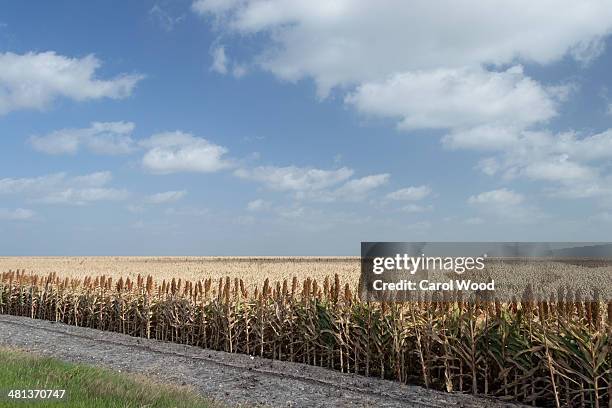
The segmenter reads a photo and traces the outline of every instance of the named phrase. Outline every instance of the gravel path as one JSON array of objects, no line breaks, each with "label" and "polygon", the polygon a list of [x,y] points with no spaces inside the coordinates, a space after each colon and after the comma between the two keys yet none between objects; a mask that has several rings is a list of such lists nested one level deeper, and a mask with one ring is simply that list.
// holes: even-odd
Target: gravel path
[{"label": "gravel path", "polygon": [[207,397],[232,405],[282,407],[465,407],[519,407],[515,405],[463,395],[437,392],[384,380],[340,373],[326,369],[299,364],[275,361],[242,355],[206,350],[200,348],[131,337],[119,334],[20,317],[0,315],[0,345],[11,346],[68,361],[99,365],[122,371],[134,372],[152,376],[161,381],[192,386]]}]

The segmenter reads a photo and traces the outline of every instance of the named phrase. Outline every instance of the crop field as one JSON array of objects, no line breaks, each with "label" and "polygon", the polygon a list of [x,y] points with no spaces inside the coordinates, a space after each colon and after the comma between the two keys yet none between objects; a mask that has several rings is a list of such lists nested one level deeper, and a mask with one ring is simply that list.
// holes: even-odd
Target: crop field
[{"label": "crop field", "polygon": [[296,277],[300,280],[309,277],[322,281],[327,276],[339,275],[343,281],[357,283],[360,272],[360,262],[358,257],[183,257],[0,257],[0,273],[12,270],[24,270],[42,275],[55,273],[63,277],[78,278],[103,275],[117,279],[121,277],[134,280],[139,276],[152,276],[155,281],[178,279],[194,281],[209,278],[216,279],[228,277],[232,279],[239,277],[248,288],[253,288],[267,278],[271,281],[279,281]]},{"label": "crop field", "polygon": [[[235,353],[241,353],[326,367],[344,372],[379,377],[441,390],[484,395],[546,407],[609,407],[612,403],[612,303],[604,296],[588,299],[571,291],[554,292],[555,296],[538,301],[522,298],[510,301],[472,302],[461,300],[441,302],[364,302],[358,297],[359,261],[355,258],[292,259],[288,258],[247,259],[207,258],[128,258],[113,267],[112,258],[50,258],[56,263],[44,269],[44,258],[4,258],[1,265],[8,268],[0,277],[0,313],[43,319]],[[544,264],[540,267],[551,270],[534,278],[531,270],[521,274],[500,267],[499,274],[519,275],[518,281],[533,279],[559,289],[568,282],[563,271],[575,273],[575,287],[584,291],[594,286],[605,292],[611,276],[607,265]],[[23,261],[19,271],[7,271],[19,260]],[[137,272],[126,273],[126,264],[138,266]]]},{"label": "crop field", "polygon": [[[157,282],[176,280],[191,281],[210,279],[217,281],[222,278],[241,279],[246,289],[252,291],[266,279],[273,283],[296,278],[300,281],[310,278],[320,282],[338,275],[342,282],[348,283],[352,291],[357,291],[360,273],[360,257],[355,257],[0,257],[0,272],[21,270],[44,276],[54,273],[63,278],[82,278],[88,276],[105,276],[116,280],[120,278],[136,281],[138,277],[150,276]],[[592,298],[594,289],[598,291],[598,296],[605,299],[612,299],[612,262],[594,264],[582,261],[574,263],[548,262],[524,262],[519,268],[515,265],[508,266],[514,262],[491,262],[485,271],[472,274],[466,273],[462,277],[478,280],[494,279],[499,283],[496,292],[499,298],[508,299],[515,295],[521,295],[528,286],[535,292],[533,296],[548,300],[551,294],[557,295],[559,291],[578,293],[584,299]],[[442,279],[457,277],[447,273]]]}]

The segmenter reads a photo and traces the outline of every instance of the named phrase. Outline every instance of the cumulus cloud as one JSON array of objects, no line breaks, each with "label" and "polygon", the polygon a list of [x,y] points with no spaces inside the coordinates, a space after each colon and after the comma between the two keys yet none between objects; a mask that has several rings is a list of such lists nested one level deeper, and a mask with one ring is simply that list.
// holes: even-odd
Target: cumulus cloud
[{"label": "cumulus cloud", "polygon": [[239,4],[241,0],[197,0],[192,3],[192,10],[198,13],[202,13],[202,14],[210,12],[222,12],[227,11],[231,9]]},{"label": "cumulus cloud", "polygon": [[601,205],[612,207],[612,184],[610,184],[612,181],[608,176],[608,178],[585,183],[572,183],[567,185],[554,187],[545,189],[546,193],[553,197],[571,199],[578,199],[595,198],[599,200]]},{"label": "cumulus cloud", "polygon": [[0,208],[0,220],[19,221],[28,220],[32,219],[35,215],[34,211],[28,209],[18,208],[13,210],[4,208]]},{"label": "cumulus cloud", "polygon": [[135,126],[130,122],[94,122],[87,128],[71,128],[58,130],[42,136],[34,136],[30,137],[29,142],[34,149],[41,152],[49,154],[75,154],[81,149],[87,150],[93,153],[113,155],[126,154],[132,152],[134,148],[134,142],[131,136]]},{"label": "cumulus cloud", "polygon": [[147,197],[145,201],[151,204],[160,204],[171,203],[176,202],[184,198],[187,192],[183,190],[179,191],[168,191],[154,194]]},{"label": "cumulus cloud", "polygon": [[528,204],[524,196],[506,188],[483,192],[469,197],[468,203],[482,212],[496,217],[497,220],[507,221],[530,222],[541,218],[542,214],[537,208]]},{"label": "cumulus cloud", "polygon": [[444,146],[450,149],[464,149],[480,151],[498,151],[502,149],[516,147],[519,143],[520,130],[513,126],[503,125],[495,125],[487,124],[465,129],[459,129],[452,132],[443,137],[442,141]]},{"label": "cumulus cloud", "polygon": [[[270,190],[292,192],[295,199],[300,200],[309,200],[323,202],[344,201],[359,201],[365,198],[371,192],[387,183],[389,179],[389,174],[377,174],[351,179],[354,173],[352,169],[344,167],[333,170],[326,170],[308,167],[289,166],[285,167],[267,166],[261,166],[250,169],[240,168],[233,172],[237,177],[254,181],[260,183]],[[260,205],[264,203],[257,200],[249,204],[249,209]]]},{"label": "cumulus cloud", "polygon": [[83,205],[93,202],[104,201],[119,201],[127,199],[129,195],[128,191],[124,189],[106,188],[68,188],[63,190],[55,192],[53,192],[35,201],[47,204],[60,204]]},{"label": "cumulus cloud", "polygon": [[298,200],[310,200],[322,202],[345,201],[360,201],[366,198],[371,192],[388,183],[390,175],[386,173],[382,174],[377,174],[349,180],[337,188],[329,189],[324,189],[305,191],[298,191],[295,196]]},{"label": "cumulus cloud", "polygon": [[260,183],[271,190],[284,191],[308,191],[324,189],[338,184],[350,178],[353,174],[353,170],[343,167],[336,170],[325,170],[307,167],[303,167],[289,166],[285,167],[265,166],[262,166],[251,169],[246,169],[242,168],[235,171],[235,175],[241,178],[255,181]]},{"label": "cumulus cloud", "polygon": [[[504,179],[524,178],[535,181],[553,183],[554,195],[567,198],[584,198],[611,195],[610,191],[606,164],[612,157],[612,129],[591,135],[574,132],[556,133],[545,131],[533,131],[491,127],[481,127],[468,132],[450,135],[444,140],[448,148],[485,151],[493,155],[480,161],[476,168],[490,176],[500,176]],[[497,137],[500,141],[499,145],[494,142]]]},{"label": "cumulus cloud", "polygon": [[6,178],[0,179],[0,194],[36,194],[57,186],[64,182],[66,178],[66,173],[55,173],[53,174],[30,178]]},{"label": "cumulus cloud", "polygon": [[299,207],[280,209],[278,213],[282,218],[289,219],[296,219],[304,217],[307,211],[305,207],[303,207],[299,206]]},{"label": "cumulus cloud", "polygon": [[139,144],[147,150],[142,160],[143,167],[153,173],[162,174],[181,172],[197,172],[206,173],[215,172],[232,166],[231,160],[225,157],[228,151],[225,147],[217,145],[203,138],[179,131],[155,134]]},{"label": "cumulus cloud", "polygon": [[482,204],[505,205],[512,206],[522,204],[525,198],[521,195],[511,190],[505,189],[501,189],[484,192],[477,195],[471,196],[468,201],[471,204]]},{"label": "cumulus cloud", "polygon": [[432,205],[422,205],[411,203],[407,205],[402,207],[401,210],[405,212],[412,213],[417,213],[430,211],[434,210]]},{"label": "cumulus cloud", "polygon": [[202,217],[206,216],[210,214],[210,210],[206,208],[189,207],[173,208],[172,207],[166,209],[163,213],[169,216],[180,216],[193,218],[194,217]]},{"label": "cumulus cloud", "polygon": [[597,176],[597,172],[593,169],[583,165],[576,163],[570,161],[568,155],[562,155],[547,161],[531,162],[524,167],[524,174],[528,177],[535,180],[555,181],[566,182],[577,182],[593,180]]},{"label": "cumulus cloud", "polygon": [[505,178],[521,177],[548,183],[560,183],[578,194],[578,183],[589,186],[584,192],[602,191],[601,180],[607,170],[593,163],[609,156],[608,136],[604,134],[585,138],[557,134],[540,146],[535,129],[541,129],[560,112],[560,106],[577,87],[573,84],[543,84],[527,75],[521,65],[548,65],[569,57],[585,65],[603,53],[606,39],[612,31],[612,8],[598,0],[578,2],[569,0],[532,2],[527,0],[482,2],[471,0],[432,2],[424,0],[409,3],[398,0],[384,0],[374,3],[363,0],[347,0],[332,2],[323,0],[269,1],[243,0],[194,0],[192,10],[205,18],[212,19],[221,36],[234,35],[263,40],[262,51],[253,57],[252,62],[283,80],[293,82],[308,78],[315,82],[319,96],[325,98],[333,88],[344,94],[345,103],[365,115],[393,119],[400,130],[437,129],[445,131],[443,145],[451,149],[466,149],[493,153],[492,157],[482,158],[477,167],[489,175],[501,175]]},{"label": "cumulus cloud", "polygon": [[126,199],[129,195],[128,190],[109,187],[106,185],[112,180],[111,172],[98,172],[70,178],[66,173],[58,173],[30,178],[8,178],[0,179],[0,194],[6,194],[21,195],[34,202],[49,204],[66,204],[81,205],[99,201],[116,201]]},{"label": "cumulus cloud", "polygon": [[358,179],[354,179],[347,182],[335,191],[334,190],[334,195],[338,197],[344,197],[354,201],[362,198],[370,192],[388,183],[390,175],[386,173],[384,174],[379,174],[366,176]]},{"label": "cumulus cloud", "polygon": [[70,179],[70,183],[78,187],[82,186],[89,187],[98,187],[106,185],[112,180],[112,173],[109,171],[103,171],[99,172],[95,172],[80,176],[76,176]]},{"label": "cumulus cloud", "polygon": [[[522,153],[566,155],[570,158],[580,161],[594,161],[612,158],[612,129],[608,129],[602,132],[590,135],[576,132],[565,132],[556,134],[546,131],[531,131],[509,127],[482,126],[472,129],[468,132],[459,132],[445,137],[445,143],[448,148],[487,151]],[[494,143],[497,139],[498,143]]]},{"label": "cumulus cloud", "polygon": [[138,82],[143,79],[143,75],[131,74],[122,74],[116,77],[108,79],[99,79],[95,73],[102,64],[94,55],[88,55],[82,58],[72,58],[49,52],[18,54],[8,52],[0,54],[0,115],[19,109],[45,109],[56,99],[61,97],[79,101],[103,98],[120,99],[129,96]]},{"label": "cumulus cloud", "polygon": [[195,136],[190,133],[179,131],[157,133],[148,138],[135,142],[131,135],[135,127],[132,122],[94,122],[86,128],[61,129],[42,136],[32,136],[29,140],[30,145],[36,150],[48,154],[75,154],[83,149],[96,154],[105,155],[113,155],[126,154],[144,150],[142,165],[146,170],[156,174],[166,174],[180,172],[215,172],[233,166],[232,160],[226,157],[227,149],[203,138]]},{"label": "cumulus cloud", "polygon": [[247,210],[252,212],[265,211],[270,209],[271,207],[271,203],[262,199],[255,199],[257,200],[250,201],[247,205]]},{"label": "cumulus cloud", "polygon": [[422,186],[413,186],[400,189],[392,192],[386,195],[386,198],[391,200],[408,201],[418,201],[423,199],[430,195],[432,191],[430,187],[424,185]]},{"label": "cumulus cloud", "polygon": [[422,201],[426,198],[432,196],[432,191],[431,187],[424,185],[419,186],[412,186],[393,191],[385,195],[384,198],[386,202],[409,202],[400,208],[401,211],[408,213],[418,213],[431,211],[433,210],[433,206],[429,204],[425,204],[417,203]]},{"label": "cumulus cloud", "polygon": [[398,127],[405,130],[423,128],[468,128],[486,123],[518,126],[522,127],[549,119],[556,114],[556,94],[550,93],[538,83],[524,75],[522,67],[516,66],[500,72],[493,72],[482,69],[439,69],[431,71],[408,72],[395,75],[382,81],[372,82],[361,85],[346,98],[347,103],[353,105],[361,112],[372,115],[399,119]]},{"label": "cumulus cloud", "polygon": [[348,0],[331,2],[324,0],[297,0],[243,1],[195,0],[191,8],[198,14],[215,19],[221,30],[242,35],[257,33],[268,34],[269,41],[264,51],[255,58],[263,68],[286,80],[295,81],[307,77],[314,78],[321,95],[326,95],[333,87],[381,80],[397,73],[435,70],[441,67],[452,68],[475,67],[487,64],[502,66],[520,60],[547,65],[568,55],[581,61],[591,60],[601,53],[604,38],[612,27],[612,12],[607,3],[595,0],[579,2],[546,0],[534,3],[527,0],[482,2],[471,0],[432,2],[424,0],[409,2],[398,0],[384,0],[374,3],[363,0]]}]

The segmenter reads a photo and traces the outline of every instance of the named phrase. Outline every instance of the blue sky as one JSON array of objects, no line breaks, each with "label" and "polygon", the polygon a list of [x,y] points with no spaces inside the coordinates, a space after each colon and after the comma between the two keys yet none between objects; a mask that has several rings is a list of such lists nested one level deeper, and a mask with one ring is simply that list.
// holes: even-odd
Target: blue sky
[{"label": "blue sky", "polygon": [[5,3],[0,9],[0,255],[358,255],[360,241],[610,241],[612,228],[612,5],[609,1],[553,2],[494,1],[404,2],[400,1],[200,0],[192,1]]}]

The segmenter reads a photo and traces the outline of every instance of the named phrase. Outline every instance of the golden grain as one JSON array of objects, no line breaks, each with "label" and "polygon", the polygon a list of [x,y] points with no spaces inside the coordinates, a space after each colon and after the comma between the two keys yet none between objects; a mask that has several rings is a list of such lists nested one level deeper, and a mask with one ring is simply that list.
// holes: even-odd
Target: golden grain
[{"label": "golden grain", "polygon": [[536,302],[408,302],[369,303],[360,301],[351,291],[351,286],[338,275],[323,277],[273,281],[267,278],[250,291],[241,279],[219,278],[193,281],[182,278],[159,282],[148,276],[127,277],[107,276],[68,278],[55,274],[45,276],[13,271],[0,275],[0,313],[26,316],[214,349],[323,366],[344,372],[370,375],[443,390],[489,395],[541,406],[608,406],[612,400],[611,385],[612,304],[567,298]]}]

